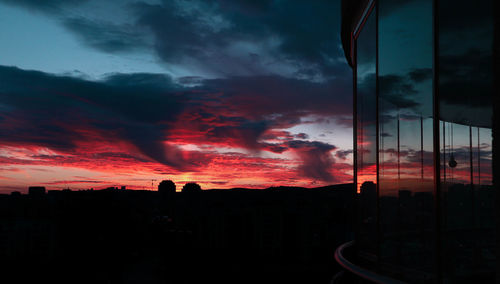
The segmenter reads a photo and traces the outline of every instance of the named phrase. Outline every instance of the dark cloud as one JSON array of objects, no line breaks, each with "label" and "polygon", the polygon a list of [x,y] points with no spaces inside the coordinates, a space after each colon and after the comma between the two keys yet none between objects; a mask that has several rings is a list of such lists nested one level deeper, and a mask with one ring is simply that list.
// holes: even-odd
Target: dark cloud
[{"label": "dark cloud", "polygon": [[297,133],[294,137],[296,138],[303,139],[308,139],[309,137],[309,135],[305,133],[300,133],[298,135]]},{"label": "dark cloud", "polygon": [[35,11],[39,11],[56,18],[67,29],[75,34],[80,39],[82,43],[98,50],[111,53],[116,52],[123,52],[134,51],[139,49],[152,48],[152,44],[147,36],[147,30],[136,25],[130,15],[128,16],[129,20],[121,23],[116,23],[112,21],[112,17],[108,18],[103,18],[97,13],[84,5],[93,2],[99,5],[104,3],[109,6],[114,4],[113,12],[120,14],[127,15],[126,5],[128,1],[119,2],[87,0],[45,0],[41,1],[33,0],[0,0],[2,2],[11,5],[15,5],[30,9]]},{"label": "dark cloud", "polygon": [[[267,10],[263,15],[261,23],[266,26],[262,27],[257,26],[251,27],[244,31],[250,33],[262,28],[268,30],[281,37],[283,41],[279,47],[279,51],[283,53],[284,56],[296,61],[304,72],[314,72],[316,68],[324,75],[328,77],[336,74],[337,68],[336,64],[331,62],[330,58],[341,57],[341,51],[338,47],[339,39],[330,32],[333,30],[339,30],[340,15],[331,13],[334,11],[339,11],[339,1],[316,1],[312,2],[296,1],[290,1],[285,5],[279,1],[272,1],[271,8]],[[235,30],[239,29],[242,25],[244,28],[251,19],[235,15],[232,22],[237,23]]]},{"label": "dark cloud", "polygon": [[298,123],[298,118],[309,114],[332,115],[339,115],[350,114],[352,110],[351,85],[350,77],[341,77],[322,83],[318,83],[302,80],[286,78],[279,76],[256,76],[252,77],[234,77],[226,79],[214,79],[205,81],[205,86],[209,89],[220,90],[224,95],[223,99],[227,104],[238,108],[249,117],[260,117],[264,115],[275,114],[279,114],[272,118],[274,124],[279,124],[283,125],[290,124],[294,125]]},{"label": "dark cloud", "polygon": [[291,149],[298,155],[302,162],[298,169],[301,174],[305,177],[328,182],[333,182],[337,180],[332,174],[332,170],[335,164],[335,160],[330,153],[338,148],[334,146],[326,143],[315,141],[311,142],[305,141],[295,140],[287,142],[287,146]]},{"label": "dark cloud", "polygon": [[[378,77],[379,87],[379,91],[383,96],[383,100],[389,103],[393,107],[401,109],[416,109],[427,102],[422,101],[422,97],[418,90],[418,85],[432,79],[432,69],[428,68],[417,68],[411,70],[405,74],[391,74],[380,76]],[[387,109],[390,105],[383,105]]]},{"label": "dark cloud", "polygon": [[340,159],[344,160],[346,159],[348,155],[353,153],[353,150],[337,150],[335,156]]},{"label": "dark cloud", "polygon": [[491,50],[486,51],[482,51],[478,49],[472,48],[462,53],[454,54],[443,54],[439,59],[440,69],[439,75],[440,79],[439,89],[440,93],[440,107],[441,119],[458,123],[466,124],[470,124],[483,127],[491,127],[492,119],[492,99],[493,89],[492,54]]},{"label": "dark cloud", "polygon": [[[380,93],[384,93],[383,100],[385,101],[395,108],[401,109],[410,108],[417,108],[420,104],[414,100],[411,96],[416,94],[416,91],[411,84],[408,84],[403,81],[401,77],[393,75],[388,75],[384,76],[379,76],[379,86]],[[388,110],[389,105],[386,105],[386,110]]]},{"label": "dark cloud", "polygon": [[418,68],[410,71],[408,74],[409,77],[413,82],[418,83],[428,80],[432,78],[433,73],[431,68]]},{"label": "dark cloud", "polygon": [[[268,75],[275,74],[314,80],[328,80],[347,70],[339,43],[338,35],[331,32],[339,29],[340,16],[338,12],[339,1],[321,0],[310,2],[291,0],[284,4],[278,0],[254,1],[165,0],[153,5],[144,1],[102,2],[92,0],[82,1],[66,1],[2,0],[6,3],[39,10],[57,18],[67,29],[73,32],[87,45],[105,52],[120,52],[137,50],[138,48],[151,47],[165,65],[181,65],[193,71],[193,75],[240,76]],[[124,18],[129,20],[118,22],[112,18],[108,19],[91,9],[92,5],[79,5],[87,2],[102,5]]]},{"label": "dark cloud", "polygon": [[256,149],[260,148],[260,144],[256,142],[264,132],[268,129],[268,124],[264,121],[257,122],[249,121],[245,121],[234,126],[224,126],[214,127],[206,133],[208,139],[212,138],[225,140],[234,141],[248,149]]},{"label": "dark cloud", "polygon": [[[339,26],[339,15],[332,15],[332,11],[338,11],[338,1],[317,1],[313,3],[300,1],[290,1],[285,5],[278,1],[224,1],[220,2],[206,1],[163,1],[161,5],[135,4],[136,12],[139,16],[139,23],[149,27],[155,35],[157,52],[165,62],[176,63],[185,58],[193,58],[208,64],[225,63],[224,70],[216,70],[227,75],[237,70],[237,74],[265,74],[270,72],[255,59],[267,55],[258,53],[266,52],[272,53],[273,61],[280,61],[292,65],[297,75],[310,77],[321,76],[330,77],[336,75],[340,64],[334,60],[342,58],[337,39],[331,32]],[[264,45],[272,38],[278,40],[270,50]],[[234,44],[251,45],[250,50],[243,48],[232,48]]]},{"label": "dark cloud", "polygon": [[[189,9],[179,4],[179,1],[165,1],[159,5],[154,5],[143,3],[137,3],[134,5],[139,18],[139,23],[149,28],[156,37],[156,49],[161,58],[170,63],[180,63],[182,59],[186,56],[198,58],[208,56],[210,45],[222,45],[224,38],[216,36],[217,32],[214,27],[211,27],[210,19],[202,17],[203,15],[202,7],[194,6]],[[208,5],[204,5],[207,13],[214,9]]]},{"label": "dark cloud", "polygon": [[12,5],[16,5],[32,9],[39,10],[46,12],[54,13],[55,12],[59,12],[61,8],[65,7],[78,5],[90,1],[88,0],[42,0],[44,1],[38,0],[0,0],[1,2]]},{"label": "dark cloud", "polygon": [[380,92],[389,94],[393,94],[396,96],[403,94],[411,95],[416,93],[416,91],[413,84],[407,80],[402,76],[393,74],[387,75],[379,76],[380,88]]},{"label": "dark cloud", "polygon": [[57,76],[35,71],[25,71],[11,67],[0,67],[0,77],[3,83],[0,87],[0,96],[2,104],[6,105],[10,111],[5,113],[0,124],[1,131],[0,140],[3,144],[16,143],[39,145],[62,151],[76,151],[78,142],[96,138],[89,134],[97,131],[99,139],[123,139],[132,143],[144,154],[161,163],[179,168],[183,166],[182,158],[176,149],[163,143],[164,133],[169,130],[169,125],[183,109],[183,98],[175,93],[182,90],[174,84],[168,76],[137,74],[129,75],[113,75],[100,82],[92,82],[69,77]]},{"label": "dark cloud", "polygon": [[277,153],[282,153],[288,150],[288,149],[289,148],[284,145],[275,144],[267,143],[261,143],[261,145],[262,149],[270,152]]},{"label": "dark cloud", "polygon": [[108,22],[100,22],[82,17],[76,18],[67,18],[63,20],[63,25],[70,30],[79,36],[83,43],[99,50],[106,52],[117,52],[132,51],[141,48],[151,47],[144,34],[145,31],[138,28],[137,26],[129,24],[123,24],[119,25]]}]

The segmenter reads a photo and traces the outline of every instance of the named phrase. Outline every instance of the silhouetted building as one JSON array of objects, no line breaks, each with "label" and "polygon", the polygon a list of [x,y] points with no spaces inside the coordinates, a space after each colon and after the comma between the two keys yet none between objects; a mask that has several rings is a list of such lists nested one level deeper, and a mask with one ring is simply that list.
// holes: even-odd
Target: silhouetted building
[{"label": "silhouetted building", "polygon": [[33,187],[29,187],[28,192],[29,195],[32,196],[41,196],[45,195],[46,191],[45,187],[39,186],[31,186]]},{"label": "silhouetted building", "polygon": [[176,186],[174,182],[170,180],[162,180],[158,186],[158,191],[160,194],[161,209],[161,213],[167,218],[171,218],[173,217],[175,213],[174,206],[175,202]]},{"label": "silhouetted building", "polygon": [[196,183],[194,183],[190,182],[185,184],[182,189],[182,192],[189,193],[201,192],[201,186]]},{"label": "silhouetted building", "polygon": [[197,186],[194,195],[175,192],[172,205],[175,210],[173,217],[165,213],[160,192],[155,191],[121,190],[52,191],[43,198],[32,198],[27,195],[18,196],[0,195],[0,263],[3,280],[15,275],[17,283],[31,283],[30,278],[45,283],[165,283],[234,283],[236,278],[238,283],[327,283],[335,266],[331,254],[335,247],[352,238],[353,223],[354,193],[352,183],[311,189],[282,187],[263,190],[240,189],[222,190],[200,190]]},{"label": "silhouetted building", "polygon": [[162,194],[171,194],[176,192],[176,186],[174,182],[170,180],[162,180],[158,186],[158,192],[160,192]]},{"label": "silhouetted building", "polygon": [[355,245],[350,249],[343,245],[337,252],[338,261],[349,270],[342,258],[342,250],[353,251],[352,260],[359,265],[357,272],[348,275],[383,282],[390,277],[413,283],[490,283],[495,281],[495,269],[498,265],[496,254],[495,197],[493,166],[496,151],[493,139],[498,122],[494,94],[498,97],[499,46],[498,27],[494,27],[499,11],[498,2],[490,0],[467,1],[445,0],[396,1],[388,0],[343,0],[342,5],[342,42],[347,61],[353,69],[354,109],[354,161],[355,183],[358,190],[358,225]]}]

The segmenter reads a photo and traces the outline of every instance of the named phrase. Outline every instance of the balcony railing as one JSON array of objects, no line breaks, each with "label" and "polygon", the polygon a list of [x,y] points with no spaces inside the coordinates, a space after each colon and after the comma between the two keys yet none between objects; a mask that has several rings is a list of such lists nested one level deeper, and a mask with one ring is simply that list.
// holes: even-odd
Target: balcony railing
[{"label": "balcony railing", "polygon": [[[350,241],[338,247],[335,252],[335,258],[339,265],[347,271],[350,276],[356,276],[358,283],[373,283],[400,284],[404,284],[404,282],[397,280],[381,275],[369,270],[356,265],[350,261],[345,257],[345,251],[353,247],[355,241]],[[335,283],[343,283],[342,278],[346,277],[344,272],[344,275],[340,274],[337,275],[332,282]]]}]

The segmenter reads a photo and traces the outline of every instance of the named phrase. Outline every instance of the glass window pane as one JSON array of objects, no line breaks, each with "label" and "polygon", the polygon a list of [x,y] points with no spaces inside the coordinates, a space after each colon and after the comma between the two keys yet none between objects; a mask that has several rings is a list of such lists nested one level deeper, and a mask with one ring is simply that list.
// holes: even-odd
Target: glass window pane
[{"label": "glass window pane", "polygon": [[433,65],[433,0],[405,1],[380,0],[379,5],[379,64],[379,146],[379,155],[380,235],[380,259],[381,269],[389,272],[406,271],[405,276],[413,282],[425,282],[433,279],[435,263],[434,204],[433,117],[432,69]]},{"label": "glass window pane", "polygon": [[376,246],[377,242],[376,237],[376,199],[377,195],[376,190],[376,101],[376,20],[375,13],[372,12],[365,24],[356,42],[357,63],[356,70],[357,103],[356,107],[357,121],[357,187],[359,195],[359,216],[360,228],[357,238],[360,255],[368,258],[372,258],[376,251]]},{"label": "glass window pane", "polygon": [[439,70],[439,93],[441,170],[440,169],[442,224],[441,228],[443,253],[442,264],[445,282],[454,283],[494,283],[495,271],[494,267],[496,258],[494,252],[495,237],[492,177],[492,143],[491,132],[492,66],[493,4],[492,0],[476,0],[473,5],[465,1],[442,0],[439,4],[438,18],[439,34],[439,48],[438,52]]}]

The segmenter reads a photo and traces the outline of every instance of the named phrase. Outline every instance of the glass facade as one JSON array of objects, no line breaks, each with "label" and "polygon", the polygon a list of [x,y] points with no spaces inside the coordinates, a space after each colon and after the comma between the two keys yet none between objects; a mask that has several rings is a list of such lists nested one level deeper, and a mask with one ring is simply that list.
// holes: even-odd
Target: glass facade
[{"label": "glass facade", "polygon": [[447,283],[494,282],[496,258],[494,250],[495,237],[494,195],[492,177],[492,94],[493,0],[476,0],[472,6],[469,2],[449,0],[424,0],[402,1],[381,0],[369,2],[353,35],[354,54],[352,59],[355,77],[355,115],[356,143],[355,180],[359,195],[359,228],[357,243],[359,259],[373,262],[377,271],[414,283],[442,282]]}]

